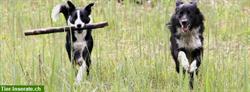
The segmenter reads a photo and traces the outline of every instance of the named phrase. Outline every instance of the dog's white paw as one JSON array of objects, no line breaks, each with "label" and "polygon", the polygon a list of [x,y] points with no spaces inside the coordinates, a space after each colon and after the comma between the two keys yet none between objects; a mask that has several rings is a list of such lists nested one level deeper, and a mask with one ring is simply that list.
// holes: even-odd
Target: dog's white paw
[{"label": "dog's white paw", "polygon": [[80,84],[84,75],[86,71],[86,67],[87,67],[85,63],[85,61],[81,62],[84,63],[79,67],[75,81],[75,84]]},{"label": "dog's white paw", "polygon": [[189,67],[189,63],[185,53],[182,51],[181,50],[178,54],[178,61],[182,62],[181,63],[181,64],[186,71],[188,71],[190,66]]},{"label": "dog's white paw", "polygon": [[190,66],[189,65],[188,61],[189,60],[185,59],[182,61],[182,65],[185,70],[188,71]]},{"label": "dog's white paw", "polygon": [[81,83],[82,77],[83,76],[81,72],[80,74],[79,70],[75,80],[75,84],[78,85]]},{"label": "dog's white paw", "polygon": [[80,85],[81,81],[82,80],[76,79],[74,85]]},{"label": "dog's white paw", "polygon": [[191,72],[191,73],[195,71],[197,68],[196,63],[197,65],[197,61],[195,60],[191,63],[190,67],[189,72]]}]

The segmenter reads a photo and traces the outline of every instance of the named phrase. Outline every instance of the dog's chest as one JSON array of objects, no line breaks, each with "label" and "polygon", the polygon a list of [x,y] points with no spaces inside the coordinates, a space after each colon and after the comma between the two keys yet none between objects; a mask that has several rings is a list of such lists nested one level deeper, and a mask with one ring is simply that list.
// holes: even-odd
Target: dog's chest
[{"label": "dog's chest", "polygon": [[202,44],[201,40],[199,36],[202,35],[197,31],[199,30],[195,29],[190,32],[183,33],[179,33],[180,37],[181,38],[177,39],[177,43],[180,49],[181,48],[194,49],[198,48],[202,46]]},{"label": "dog's chest", "polygon": [[85,39],[87,32],[84,30],[83,32],[79,33],[76,31],[74,31],[74,35],[76,39],[76,40],[73,44],[75,50],[83,50],[86,46],[86,40]]}]

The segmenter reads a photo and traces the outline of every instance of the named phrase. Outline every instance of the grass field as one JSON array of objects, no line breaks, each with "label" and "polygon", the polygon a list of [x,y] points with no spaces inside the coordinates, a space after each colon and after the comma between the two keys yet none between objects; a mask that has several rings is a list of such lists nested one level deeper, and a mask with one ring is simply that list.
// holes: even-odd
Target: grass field
[{"label": "grass field", "polygon": [[[92,63],[90,76],[83,81],[79,86],[74,86],[74,79],[75,75],[72,66],[69,61],[64,47],[65,41],[65,33],[61,33],[26,37],[23,34],[24,31],[30,29],[55,26],[63,26],[67,24],[61,14],[60,20],[56,22],[52,22],[50,16],[52,8],[57,4],[62,2],[62,0],[0,0],[0,85],[6,84],[27,85],[44,85],[46,92],[66,92],[70,91],[93,92],[176,92],[189,92],[188,83],[188,79],[180,75],[175,72],[175,66],[170,54],[169,45],[169,39],[170,33],[165,25],[169,20],[171,15],[174,11],[175,5],[175,0],[153,0],[154,5],[152,8],[142,5],[137,5],[130,1],[125,2],[124,5],[117,4],[115,0],[74,0],[75,4],[82,7],[91,2],[95,1],[96,3],[93,9],[92,16],[95,22],[108,21],[110,25],[105,28],[93,31],[94,42],[94,46],[92,54]],[[205,46],[204,56],[200,70],[200,74],[195,79],[195,86],[194,91],[201,92],[250,92],[250,0],[199,0],[199,6],[205,17]]]}]

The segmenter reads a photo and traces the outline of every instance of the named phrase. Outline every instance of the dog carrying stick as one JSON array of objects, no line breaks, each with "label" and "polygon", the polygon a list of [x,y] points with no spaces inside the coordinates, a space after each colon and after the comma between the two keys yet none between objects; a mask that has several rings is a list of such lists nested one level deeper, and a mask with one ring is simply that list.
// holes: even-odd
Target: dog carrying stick
[{"label": "dog carrying stick", "polygon": [[107,22],[99,22],[101,23],[87,24],[82,28],[75,28],[74,26],[58,27],[54,27],[46,28],[36,29],[30,30],[24,33],[26,35],[24,36],[36,35],[45,34],[54,33],[63,32],[67,32],[71,30],[73,31],[78,30],[89,29],[93,29],[102,28],[109,25],[108,24]]}]

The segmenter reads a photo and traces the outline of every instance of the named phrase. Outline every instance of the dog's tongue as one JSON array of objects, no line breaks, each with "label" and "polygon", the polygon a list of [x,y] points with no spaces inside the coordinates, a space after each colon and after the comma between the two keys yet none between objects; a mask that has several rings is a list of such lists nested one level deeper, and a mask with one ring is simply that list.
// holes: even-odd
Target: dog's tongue
[{"label": "dog's tongue", "polygon": [[187,32],[189,30],[187,26],[183,26],[182,29],[183,32]]}]

